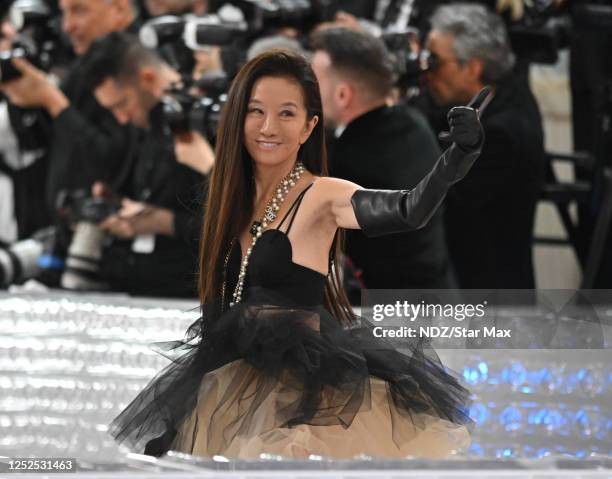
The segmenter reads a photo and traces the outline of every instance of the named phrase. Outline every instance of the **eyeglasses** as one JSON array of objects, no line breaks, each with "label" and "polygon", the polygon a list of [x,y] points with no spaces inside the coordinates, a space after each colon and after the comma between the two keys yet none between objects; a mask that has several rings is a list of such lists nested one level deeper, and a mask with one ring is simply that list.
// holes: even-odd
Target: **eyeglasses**
[{"label": "eyeglasses", "polygon": [[437,69],[443,65],[447,63],[455,63],[462,64],[461,60],[455,59],[448,59],[440,58],[438,54],[430,51],[426,49],[423,49],[420,54],[420,60],[423,71],[433,71]]}]

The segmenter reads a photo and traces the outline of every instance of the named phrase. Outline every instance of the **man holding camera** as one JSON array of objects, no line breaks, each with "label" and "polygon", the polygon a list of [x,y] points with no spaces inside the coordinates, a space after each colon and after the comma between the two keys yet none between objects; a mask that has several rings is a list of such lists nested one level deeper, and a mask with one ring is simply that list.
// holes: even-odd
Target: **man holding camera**
[{"label": "man holding camera", "polygon": [[532,259],[532,246],[535,209],[544,177],[545,158],[544,154],[542,122],[536,101],[524,82],[516,81],[512,73],[515,61],[501,17],[483,7],[473,4],[441,6],[431,19],[432,29],[427,38],[430,68],[426,77],[429,92],[437,104],[448,107],[463,104],[487,84],[494,87],[495,96],[481,116],[486,138],[485,146],[478,161],[464,182],[453,186],[449,191],[446,203],[446,223],[449,252],[460,287],[468,289],[529,289],[535,287]]},{"label": "man holding camera", "polygon": [[129,167],[124,181],[116,193],[100,182],[95,184],[94,195],[105,197],[112,202],[118,202],[118,193],[123,197],[120,210],[103,221],[98,227],[110,233],[113,242],[105,249],[101,264],[101,277],[111,283],[111,288],[139,295],[194,296],[197,249],[202,217],[199,206],[204,190],[204,176],[214,164],[214,153],[206,140],[196,130],[182,133],[181,138],[175,139],[163,111],[162,99],[170,88],[182,80],[180,74],[165,63],[157,53],[142,46],[136,38],[128,34],[115,32],[95,42],[83,58],[81,72],[83,80],[94,93],[99,103],[112,112],[120,124],[132,124],[139,127],[139,140],[128,161]]},{"label": "man holding camera", "polygon": [[[33,233],[49,224],[50,217],[45,204],[44,187],[47,175],[47,132],[41,122],[36,122],[39,112],[20,109],[10,104],[4,94],[0,91],[0,240],[10,243],[16,240],[30,237]],[[0,51],[5,53],[11,51],[17,41],[22,39],[14,26],[8,19],[9,4],[0,6]],[[4,58],[0,64],[0,76],[5,76],[7,67],[15,72],[9,60]]]},{"label": "man holding camera", "polygon": [[[7,95],[12,104],[26,108],[42,108],[50,121],[49,168],[46,185],[46,203],[49,208],[54,208],[59,191],[90,188],[95,180],[114,182],[124,162],[124,154],[132,138],[132,130],[120,125],[109,111],[100,106],[91,93],[81,83],[78,60],[69,71],[60,88],[43,72],[24,59],[18,58],[12,62],[20,73],[20,77],[1,85],[0,90]],[[127,30],[134,25],[136,14],[130,0],[59,0],[63,16],[62,28],[71,40],[75,52],[79,57],[87,51],[93,40],[114,31]]]}]

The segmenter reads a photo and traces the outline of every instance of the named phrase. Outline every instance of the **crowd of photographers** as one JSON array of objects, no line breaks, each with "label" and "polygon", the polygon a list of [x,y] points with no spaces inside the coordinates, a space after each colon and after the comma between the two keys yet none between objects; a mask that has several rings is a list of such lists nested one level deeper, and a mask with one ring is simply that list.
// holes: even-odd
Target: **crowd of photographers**
[{"label": "crowd of photographers", "polygon": [[114,291],[140,295],[195,297],[198,244],[203,215],[216,213],[203,207],[208,172],[213,168],[216,127],[230,80],[247,59],[268,48],[291,48],[309,54],[320,85],[329,142],[330,173],[374,189],[410,188],[430,170],[445,143],[433,134],[444,129],[445,114],[453,105],[464,104],[487,83],[496,91],[482,118],[488,143],[468,178],[451,189],[443,207],[423,230],[368,240],[358,231],[348,233],[344,282],[353,293],[362,288],[534,288],[532,252],[535,207],[547,172],[541,117],[526,78],[530,62],[554,58],[564,36],[563,19],[580,2],[503,0],[466,3],[437,0],[237,0],[229,2],[200,0],[13,0],[0,6],[0,288],[33,279],[50,286],[74,290]]}]

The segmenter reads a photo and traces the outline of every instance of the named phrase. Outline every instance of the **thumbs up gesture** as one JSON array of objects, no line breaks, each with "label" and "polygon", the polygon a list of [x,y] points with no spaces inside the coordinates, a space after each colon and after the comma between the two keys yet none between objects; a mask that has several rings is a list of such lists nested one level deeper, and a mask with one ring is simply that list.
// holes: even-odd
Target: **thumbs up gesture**
[{"label": "thumbs up gesture", "polygon": [[483,104],[487,99],[491,93],[491,87],[486,86],[473,98],[467,106],[463,106],[453,107],[447,115],[450,131],[440,133],[439,137],[441,141],[457,143],[458,147],[465,151],[471,151],[480,147],[484,139],[484,133],[479,116],[483,109]]}]

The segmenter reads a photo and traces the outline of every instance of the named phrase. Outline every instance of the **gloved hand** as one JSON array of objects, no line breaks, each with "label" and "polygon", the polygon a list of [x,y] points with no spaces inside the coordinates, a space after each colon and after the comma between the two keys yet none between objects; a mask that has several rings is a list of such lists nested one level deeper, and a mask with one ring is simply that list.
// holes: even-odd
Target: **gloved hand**
[{"label": "gloved hand", "polygon": [[411,190],[375,190],[359,189],[353,194],[351,201],[358,224],[365,235],[371,237],[419,229],[427,223],[442,202],[450,186],[464,177],[478,157],[484,143],[484,132],[480,123],[478,110],[490,93],[490,88],[486,87],[465,107],[455,107],[448,113],[450,129],[443,137],[454,142],[441,156],[432,170]]},{"label": "gloved hand", "polygon": [[454,142],[450,148],[444,152],[442,163],[438,165],[441,174],[451,185],[465,177],[477,158],[484,143],[485,137],[484,131],[479,119],[480,115],[484,110],[483,105],[491,92],[491,87],[486,86],[475,96],[467,106],[460,106],[452,108],[448,114],[448,120],[451,132],[441,132],[439,138],[444,141]]},{"label": "gloved hand", "polygon": [[439,134],[439,139],[446,142],[454,142],[465,151],[471,151],[478,148],[484,137],[484,132],[479,120],[480,110],[484,102],[488,97],[491,91],[491,87],[485,86],[471,101],[467,106],[461,106],[453,107],[449,112],[447,116],[450,128],[450,132],[443,132]]}]

